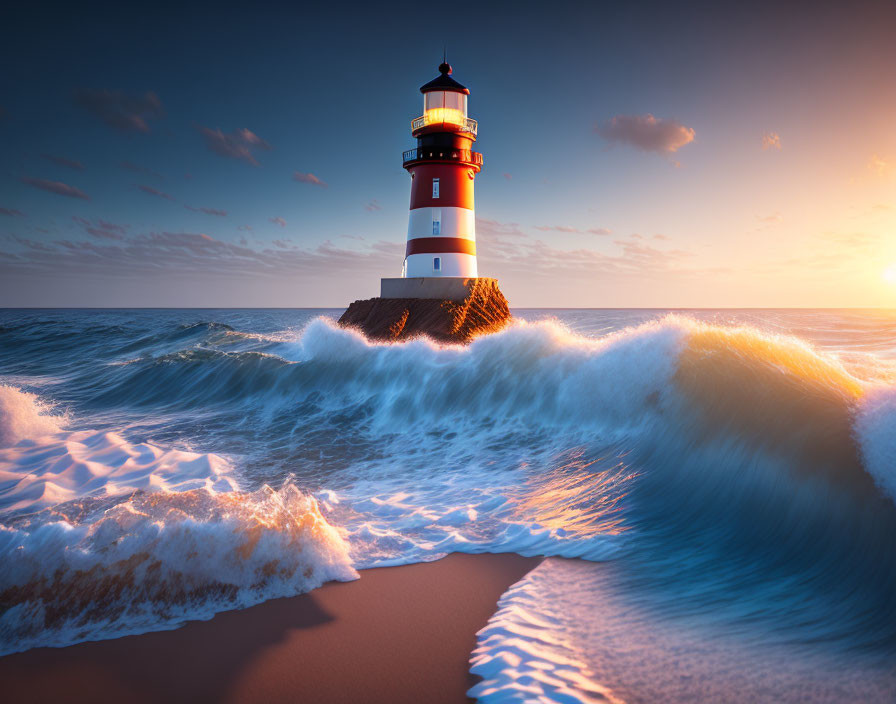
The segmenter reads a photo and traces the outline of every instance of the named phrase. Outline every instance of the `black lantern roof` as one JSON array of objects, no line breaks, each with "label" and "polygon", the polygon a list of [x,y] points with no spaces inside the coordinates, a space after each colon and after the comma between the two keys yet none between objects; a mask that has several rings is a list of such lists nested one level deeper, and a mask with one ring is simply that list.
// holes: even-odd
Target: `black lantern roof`
[{"label": "black lantern roof", "polygon": [[452,68],[447,62],[443,62],[438,68],[440,75],[420,88],[421,93],[427,93],[433,91],[450,91],[463,93],[469,95],[470,91],[464,86],[451,77]]}]

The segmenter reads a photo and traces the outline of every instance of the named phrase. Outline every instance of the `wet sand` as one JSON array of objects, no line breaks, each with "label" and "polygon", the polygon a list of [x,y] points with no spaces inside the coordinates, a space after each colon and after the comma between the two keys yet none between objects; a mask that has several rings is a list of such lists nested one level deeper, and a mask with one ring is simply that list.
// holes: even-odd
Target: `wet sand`
[{"label": "wet sand", "polygon": [[361,571],[361,579],[350,583],[330,583],[310,593],[290,598],[273,600],[245,610],[221,613],[207,622],[192,622],[180,629],[75,645],[65,648],[41,648],[0,658],[0,691],[5,702],[275,702],[370,704],[468,703],[465,691],[476,682],[468,671],[468,658],[475,645],[475,634],[496,610],[496,602],[504,591],[538,563],[538,559],[512,555],[451,555],[436,562]]}]

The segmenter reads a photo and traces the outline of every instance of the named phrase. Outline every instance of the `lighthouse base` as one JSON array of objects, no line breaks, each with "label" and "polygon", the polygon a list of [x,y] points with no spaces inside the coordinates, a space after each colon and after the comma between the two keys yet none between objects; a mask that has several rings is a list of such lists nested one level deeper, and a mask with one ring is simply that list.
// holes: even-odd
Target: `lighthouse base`
[{"label": "lighthouse base", "polygon": [[380,298],[388,299],[409,298],[431,299],[455,301],[462,301],[469,297],[474,286],[479,282],[493,282],[496,287],[498,280],[487,278],[445,277],[410,277],[406,278],[381,278],[381,293]]},{"label": "lighthouse base", "polygon": [[496,279],[486,278],[423,277],[403,279],[382,279],[382,297],[353,302],[338,321],[341,326],[360,329],[370,340],[387,341],[398,341],[425,336],[440,342],[469,342],[475,337],[502,329],[511,319],[508,303],[500,290]]}]

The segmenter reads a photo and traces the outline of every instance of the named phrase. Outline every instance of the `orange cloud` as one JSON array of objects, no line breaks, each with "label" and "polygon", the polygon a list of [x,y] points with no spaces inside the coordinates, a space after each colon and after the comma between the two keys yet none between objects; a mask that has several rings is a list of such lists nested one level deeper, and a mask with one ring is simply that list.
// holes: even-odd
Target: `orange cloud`
[{"label": "orange cloud", "polygon": [[617,115],[601,125],[596,125],[593,130],[606,140],[615,143],[619,142],[629,144],[644,151],[650,151],[665,155],[677,152],[682,147],[694,141],[696,135],[695,130],[673,119],[657,118],[651,114],[641,115]]},{"label": "orange cloud", "polygon": [[777,150],[781,150],[782,148],[780,135],[775,132],[768,132],[763,134],[762,139],[762,149],[767,150],[772,149]]},{"label": "orange cloud", "polygon": [[875,154],[870,159],[868,166],[882,176],[888,176],[894,171],[894,164],[890,161]]}]

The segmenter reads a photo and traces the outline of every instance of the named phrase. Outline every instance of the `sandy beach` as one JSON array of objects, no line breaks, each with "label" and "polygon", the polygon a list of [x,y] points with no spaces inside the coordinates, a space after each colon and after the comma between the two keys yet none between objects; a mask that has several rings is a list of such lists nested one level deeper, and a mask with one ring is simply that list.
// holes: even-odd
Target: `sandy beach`
[{"label": "sandy beach", "polygon": [[468,672],[468,657],[475,645],[475,634],[490,618],[502,593],[539,562],[511,554],[489,555],[454,554],[435,562],[361,571],[359,581],[329,584],[304,595],[270,601],[245,610],[221,613],[207,622],[192,622],[179,629],[75,645],[67,648],[41,648],[0,658],[0,676],[4,700],[12,702],[212,702],[431,703],[467,703],[466,690],[476,682]]}]

